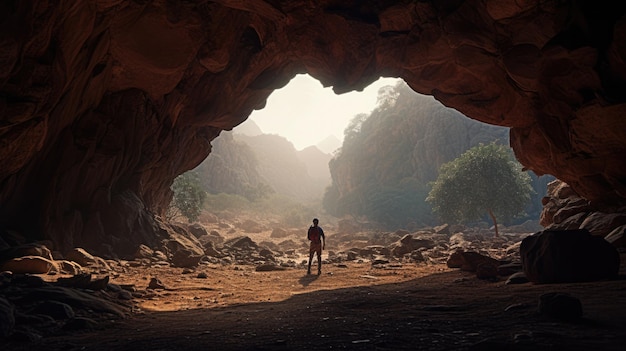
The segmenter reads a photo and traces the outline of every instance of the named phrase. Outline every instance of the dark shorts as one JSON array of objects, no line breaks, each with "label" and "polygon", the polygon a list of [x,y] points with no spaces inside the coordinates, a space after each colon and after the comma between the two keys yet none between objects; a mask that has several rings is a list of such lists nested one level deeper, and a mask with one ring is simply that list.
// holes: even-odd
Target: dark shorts
[{"label": "dark shorts", "polygon": [[310,246],[310,254],[317,253],[318,256],[321,256],[322,250],[322,245],[321,241],[317,242],[311,241]]}]

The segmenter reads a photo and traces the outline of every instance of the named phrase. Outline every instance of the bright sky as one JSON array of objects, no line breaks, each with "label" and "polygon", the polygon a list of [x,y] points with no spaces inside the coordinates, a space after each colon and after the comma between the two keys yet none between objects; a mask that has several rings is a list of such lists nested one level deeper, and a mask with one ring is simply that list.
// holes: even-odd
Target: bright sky
[{"label": "bright sky", "polygon": [[342,141],[344,130],[352,118],[359,113],[370,113],[376,106],[379,87],[397,84],[398,78],[381,78],[360,92],[355,91],[338,95],[334,93],[330,87],[324,89],[320,82],[308,75],[297,75],[284,87],[273,92],[268,99],[265,109],[253,111],[249,118],[254,121],[265,134],[277,134],[283,136],[293,143],[296,149],[300,150],[320,142],[330,135],[333,135]]}]

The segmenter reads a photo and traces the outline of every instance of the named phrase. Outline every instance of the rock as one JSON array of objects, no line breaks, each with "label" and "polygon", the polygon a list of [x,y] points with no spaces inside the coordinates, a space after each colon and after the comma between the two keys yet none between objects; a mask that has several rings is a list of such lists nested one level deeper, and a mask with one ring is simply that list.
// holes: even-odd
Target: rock
[{"label": "rock", "polygon": [[410,234],[405,234],[399,241],[393,244],[389,248],[392,255],[396,257],[400,257],[404,255],[412,252],[419,249],[426,248],[426,249],[434,247],[435,245],[434,241],[427,239],[419,239],[415,238]]},{"label": "rock", "polygon": [[98,328],[98,323],[94,320],[90,318],[84,317],[75,317],[68,320],[63,326],[63,330],[70,331],[92,330]]},{"label": "rock", "polygon": [[14,305],[4,298],[0,296],[0,337],[5,337],[9,336],[12,332],[15,325],[15,309]]},{"label": "rock", "polygon": [[62,273],[74,275],[80,274],[83,270],[83,268],[77,263],[73,261],[63,260],[57,260],[56,263],[61,274]]},{"label": "rock", "polygon": [[188,226],[188,228],[189,232],[197,238],[199,238],[205,235],[209,235],[207,230],[202,224],[198,223],[193,223]]},{"label": "rock", "polygon": [[263,226],[258,223],[258,222],[248,219],[247,218],[244,222],[239,225],[239,228],[248,233],[259,233],[263,231]]},{"label": "rock", "polygon": [[270,235],[270,237],[275,238],[283,238],[288,236],[289,234],[285,229],[279,228],[275,228]]},{"label": "rock", "polygon": [[521,284],[529,282],[528,278],[527,278],[523,272],[518,272],[509,276],[507,280],[505,282],[506,285],[513,284]]},{"label": "rock", "polygon": [[0,250],[0,262],[14,258],[22,257],[27,256],[38,256],[44,258],[48,260],[53,261],[54,259],[50,250],[44,245],[36,243],[30,243],[8,248],[4,250]]},{"label": "rock", "polygon": [[156,277],[152,277],[149,283],[147,288],[150,289],[156,290],[159,289],[166,289],[165,285],[157,278]]},{"label": "rock", "polygon": [[496,268],[505,262],[500,261],[484,255],[480,254],[476,252],[467,252],[460,250],[458,250],[450,255],[446,263],[449,268],[459,268],[464,271],[475,272],[479,264],[487,264],[492,266]]},{"label": "rock", "polygon": [[586,217],[579,227],[581,229],[586,229],[593,235],[605,237],[615,229],[626,224],[626,207],[621,209],[617,210],[619,212],[611,213],[595,212]]},{"label": "rock", "polygon": [[239,236],[241,237],[236,237],[225,242],[224,245],[225,246],[242,249],[246,249],[250,250],[251,249],[255,250],[258,249],[258,245],[250,238],[246,236]]},{"label": "rock", "polygon": [[133,256],[133,258],[138,259],[147,258],[151,258],[154,254],[154,250],[153,250],[149,247],[147,245],[141,244],[137,249],[137,250]]},{"label": "rock", "polygon": [[504,264],[500,265],[497,267],[498,275],[501,276],[507,276],[520,272],[524,271],[523,270],[521,263],[507,263],[509,264]]},{"label": "rock", "polygon": [[185,249],[178,249],[172,256],[170,260],[173,265],[177,267],[189,268],[197,266],[204,254],[200,255],[196,254],[193,251]]},{"label": "rock", "polygon": [[606,241],[612,244],[616,247],[626,247],[626,225],[622,225],[622,226],[616,228],[608,234],[605,238]]},{"label": "rock", "polygon": [[0,271],[10,271],[16,274],[45,274],[53,270],[58,271],[58,269],[55,262],[40,256],[23,256],[25,257],[14,258],[0,265]]},{"label": "rock", "polygon": [[579,319],[582,317],[583,313],[582,305],[579,299],[567,293],[559,292],[544,293],[540,296],[538,308],[539,312],[544,315],[561,320],[570,321],[574,321]]},{"label": "rock", "polygon": [[438,234],[444,234],[448,235],[451,234],[450,230],[450,226],[447,224],[442,224],[444,225],[437,226],[433,228],[434,232]]},{"label": "rock", "polygon": [[60,286],[77,288],[86,289],[89,287],[92,282],[92,275],[88,273],[79,274],[71,277],[61,277],[57,279],[57,284]]},{"label": "rock", "polygon": [[530,281],[537,283],[560,283],[594,281],[608,279],[614,279],[618,274],[620,263],[620,258],[616,248],[601,237],[593,236],[585,229],[556,231],[548,230],[536,233],[523,239],[520,249],[520,253],[524,272]]},{"label": "rock", "polygon": [[484,263],[479,263],[476,267],[475,271],[478,279],[491,280],[496,280],[498,277],[498,267],[495,265],[491,263],[487,263],[483,262]]},{"label": "rock", "polygon": [[261,272],[262,271],[282,271],[286,269],[285,267],[280,266],[273,264],[263,264],[256,266],[255,271]]},{"label": "rock", "polygon": [[51,317],[56,320],[62,320],[72,318],[75,316],[75,313],[71,306],[65,303],[60,302],[51,300],[52,301],[45,301],[36,306],[31,313],[38,314],[46,315]]},{"label": "rock", "polygon": [[69,252],[65,255],[65,259],[68,260],[73,261],[77,263],[82,266],[98,266],[99,262],[95,257],[82,248],[75,248]]}]

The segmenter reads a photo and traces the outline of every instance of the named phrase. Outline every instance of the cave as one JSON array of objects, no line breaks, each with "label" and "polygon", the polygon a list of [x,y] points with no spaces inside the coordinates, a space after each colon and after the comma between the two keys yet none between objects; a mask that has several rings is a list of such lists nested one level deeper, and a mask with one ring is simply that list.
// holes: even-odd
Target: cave
[{"label": "cave", "polygon": [[[550,190],[562,198],[574,198],[567,210],[558,212],[554,201],[545,199],[545,226],[564,216],[581,218],[578,212],[607,214],[607,232],[618,227],[622,247],[626,242],[626,8],[619,2],[512,0],[323,0],[319,1],[235,0],[107,0],[33,1],[7,0],[0,5],[0,253],[31,243],[40,243],[62,255],[79,247],[99,256],[121,261],[143,248],[163,245],[162,239],[178,229],[163,218],[172,197],[171,185],[177,176],[198,166],[211,152],[211,141],[245,121],[252,111],[264,108],[268,96],[298,74],[309,74],[338,94],[361,90],[381,77],[400,77],[417,93],[427,95],[477,121],[509,128],[510,145],[522,166],[538,175],[549,174],[561,181]],[[324,295],[339,302],[332,307],[360,312],[349,315],[355,325],[366,326],[359,313],[369,312],[389,333],[366,329],[352,335],[340,329],[344,319],[325,317],[327,334],[341,331],[349,347],[374,347],[373,340],[387,338],[381,349],[414,348],[415,335],[430,335],[431,351],[456,344],[456,334],[473,350],[511,349],[469,331],[476,325],[485,335],[492,327],[508,339],[521,317],[528,305],[511,303],[507,289],[496,290],[493,304],[476,298],[493,292],[492,286],[475,279],[450,282],[457,304],[445,299],[452,292],[433,276],[402,284],[400,294],[394,286],[353,288]],[[626,339],[623,331],[602,329],[602,315],[618,326],[624,325],[623,279],[597,285],[566,285],[590,300],[595,321],[574,324],[546,323],[530,312],[523,316],[523,328],[512,336],[521,351],[529,340],[548,348],[581,349],[577,332],[592,349],[619,350]],[[133,344],[121,345],[115,330],[106,335],[107,344],[91,339],[93,349],[155,349],[163,332],[172,332],[169,348],[206,349],[204,344],[185,345],[189,326],[170,322],[203,320],[217,331],[225,320],[235,328],[226,332],[235,335],[244,321],[234,307],[217,316],[201,310],[182,315],[161,314],[147,323],[160,322],[160,329]],[[291,331],[296,341],[318,318],[309,316],[309,305],[327,309],[312,294],[291,299],[298,310],[278,304],[254,305],[251,314],[255,327],[272,328],[268,317],[302,315],[304,321]],[[26,275],[11,276],[0,271],[0,287],[20,298],[27,290],[13,289],[6,281],[35,285],[29,298],[40,301],[63,287],[55,286],[41,296],[31,295],[44,284]],[[12,332],[3,316],[15,317],[12,304],[0,295],[0,337]],[[264,348],[245,337],[248,349],[288,349],[290,340],[265,344]],[[551,287],[530,287],[518,290],[527,300]],[[107,281],[85,282],[79,276],[72,282],[93,291]],[[391,305],[407,323],[400,327],[386,315]],[[449,322],[449,316],[464,312],[463,331]],[[591,259],[614,255],[615,248],[595,235],[610,250]],[[434,304],[425,307],[420,300],[428,290]],[[404,328],[406,339],[389,340],[399,328]],[[72,349],[69,343],[52,340],[58,350]],[[143,324],[125,330],[129,341]],[[545,329],[534,336],[527,332],[537,324]],[[577,302],[560,293],[545,298],[564,298],[566,303]],[[24,324],[35,323],[32,316],[19,315]],[[563,329],[575,337],[558,339]],[[210,331],[191,335],[210,339]],[[310,347],[303,338],[296,345]],[[329,349],[323,342],[316,349]]]},{"label": "cave", "polygon": [[154,245],[163,224],[160,218],[172,197],[170,186],[176,176],[197,166],[211,151],[211,139],[243,122],[254,109],[262,109],[268,96],[297,74],[308,73],[339,94],[362,89],[380,77],[400,77],[417,93],[429,95],[475,120],[510,128],[510,145],[523,166],[539,175],[551,173],[599,209],[624,205],[626,198],[626,19],[623,5],[582,1],[260,1],[86,1],[67,2],[4,1],[0,6],[1,41],[0,106],[2,122],[0,150],[0,226],[6,246],[45,239],[61,252],[80,245],[105,256],[124,256],[141,244]]}]

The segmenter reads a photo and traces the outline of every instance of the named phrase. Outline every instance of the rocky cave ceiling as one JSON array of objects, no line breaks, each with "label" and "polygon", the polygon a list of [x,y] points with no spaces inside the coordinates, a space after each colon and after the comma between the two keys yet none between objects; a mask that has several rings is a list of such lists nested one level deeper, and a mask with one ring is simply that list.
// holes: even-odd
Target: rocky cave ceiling
[{"label": "rocky cave ceiling", "polygon": [[115,0],[32,1],[13,0],[0,2],[0,225],[6,238],[12,229],[32,239],[50,239],[59,249],[82,245],[105,251],[133,243],[150,243],[159,229],[153,214],[161,214],[171,197],[170,184],[177,175],[198,165],[209,153],[212,138],[244,121],[253,109],[261,109],[272,91],[285,85],[295,74],[307,72],[338,93],[361,89],[381,76],[402,77],[416,92],[431,95],[475,120],[510,127],[511,145],[522,165],[538,174],[551,174],[570,184],[580,195],[598,204],[622,203],[626,197],[626,23],[624,7],[618,2],[521,0],[363,1]]}]

